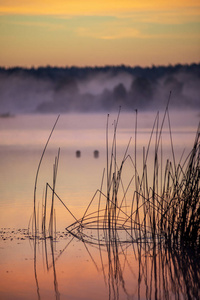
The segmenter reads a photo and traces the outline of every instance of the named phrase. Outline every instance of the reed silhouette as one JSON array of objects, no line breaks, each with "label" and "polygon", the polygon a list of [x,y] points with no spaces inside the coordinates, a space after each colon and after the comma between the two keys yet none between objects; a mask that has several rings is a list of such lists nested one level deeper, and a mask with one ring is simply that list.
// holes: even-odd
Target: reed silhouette
[{"label": "reed silhouette", "polygon": [[[42,217],[42,227],[40,231],[37,225],[36,200],[36,194],[37,180],[40,167],[47,145],[57,122],[54,125],[40,160],[36,177],[34,195],[34,214],[32,230],[35,241],[35,245],[39,235],[43,237],[44,244],[53,241],[56,237],[55,202],[59,201],[75,221],[65,228],[70,237],[79,240],[85,246],[92,261],[97,265],[89,250],[92,245],[98,250],[104,279],[108,287],[108,299],[120,299],[121,288],[129,300],[135,293],[129,292],[126,286],[126,267],[132,273],[134,273],[128,258],[132,256],[138,263],[137,299],[141,299],[141,292],[140,288],[142,284],[146,286],[146,299],[171,299],[172,295],[177,299],[200,299],[199,289],[200,275],[199,261],[200,237],[200,203],[199,199],[200,193],[199,183],[200,175],[200,124],[199,124],[193,146],[185,160],[181,159],[177,162],[174,150],[169,110],[170,96],[160,125],[158,112],[155,118],[147,147],[143,149],[143,162],[142,171],[138,169],[137,146],[138,126],[137,121],[139,112],[135,110],[134,157],[129,154],[130,139],[124,151],[123,159],[118,163],[117,148],[117,130],[121,111],[121,107],[114,123],[114,129],[112,137],[111,149],[109,149],[109,114],[107,118],[106,133],[106,166],[103,172],[101,185],[94,195],[81,218],[77,219],[55,191],[60,149],[55,159],[53,177],[53,186],[47,182]],[[167,122],[171,146],[172,160],[163,161],[164,151],[162,144],[163,127]],[[60,257],[54,258],[54,243],[51,244],[53,270],[55,280],[54,285],[57,299],[59,299],[58,287],[56,277],[55,261]],[[124,182],[124,175],[127,167],[132,168],[132,173],[128,181]],[[153,168],[148,166],[149,161],[152,148],[154,149],[153,162]],[[49,223],[47,227],[47,204],[50,205]],[[49,192],[52,200],[48,204]],[[37,277],[35,277],[38,291],[39,291]],[[35,246],[35,265],[37,247]],[[49,268],[46,254],[47,270]]]}]

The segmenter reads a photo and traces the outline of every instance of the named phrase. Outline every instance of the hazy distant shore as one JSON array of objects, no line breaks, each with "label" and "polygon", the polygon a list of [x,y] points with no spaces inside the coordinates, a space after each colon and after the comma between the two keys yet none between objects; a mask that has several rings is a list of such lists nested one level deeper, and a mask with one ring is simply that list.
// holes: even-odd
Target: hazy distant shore
[{"label": "hazy distant shore", "polygon": [[164,109],[170,92],[172,92],[170,107],[178,109],[194,109],[199,108],[200,100],[200,64],[180,65],[172,66],[160,66],[148,68],[123,66],[87,67],[68,67],[64,68],[58,67],[21,68],[20,67],[10,68],[0,68],[0,114],[40,113],[84,112],[111,111],[118,110],[119,106],[122,106],[123,110],[131,111],[136,109],[145,110]]}]

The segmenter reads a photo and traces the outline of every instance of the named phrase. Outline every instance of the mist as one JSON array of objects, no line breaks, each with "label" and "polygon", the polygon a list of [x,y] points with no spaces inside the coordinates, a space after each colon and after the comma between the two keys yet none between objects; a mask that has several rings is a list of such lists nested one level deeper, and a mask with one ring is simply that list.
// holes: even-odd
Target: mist
[{"label": "mist", "polygon": [[172,93],[170,104],[171,108],[176,109],[199,109],[200,105],[200,64],[194,64],[190,65],[181,65],[162,67],[154,67],[148,68],[120,66],[91,67],[81,68],[75,67],[67,68],[45,67],[27,69],[23,68],[9,68],[11,69],[0,68],[0,115],[8,114],[53,113],[84,112],[99,112],[104,111],[108,112],[118,110],[120,105],[124,111],[132,111],[136,109],[144,110],[161,110],[165,108],[170,92]]}]

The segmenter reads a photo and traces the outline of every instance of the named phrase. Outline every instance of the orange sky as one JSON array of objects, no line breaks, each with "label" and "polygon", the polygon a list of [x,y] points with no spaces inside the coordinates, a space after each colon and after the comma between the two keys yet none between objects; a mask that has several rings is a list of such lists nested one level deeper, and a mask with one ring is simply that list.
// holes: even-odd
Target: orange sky
[{"label": "orange sky", "polygon": [[147,1],[119,0],[106,1],[78,0],[69,1],[63,0],[54,1],[50,0],[36,1],[17,0],[0,0],[0,42],[1,46],[0,55],[0,66],[30,66],[49,65],[68,66],[75,65],[79,66],[92,65],[120,65],[118,64],[149,66],[154,65],[199,62],[200,44],[200,4],[198,0],[186,1],[168,0],[161,1],[151,0]]},{"label": "orange sky", "polygon": [[44,1],[36,0],[29,0],[31,1],[23,0],[6,0],[8,1],[0,0],[0,6],[1,12],[6,13],[33,14],[57,14],[78,15],[87,14],[85,15],[96,14],[118,14],[120,15],[126,12],[130,13],[137,10],[143,11],[146,10],[154,11],[157,10],[172,10],[181,9],[187,8],[196,10],[200,5],[198,0],[190,0],[192,1],[184,0],[178,0],[173,1],[165,0],[145,0],[141,1],[125,0],[112,0],[106,1],[98,0],[100,1],[90,0],[75,0],[71,1],[61,0],[56,1],[52,0],[42,0]]}]

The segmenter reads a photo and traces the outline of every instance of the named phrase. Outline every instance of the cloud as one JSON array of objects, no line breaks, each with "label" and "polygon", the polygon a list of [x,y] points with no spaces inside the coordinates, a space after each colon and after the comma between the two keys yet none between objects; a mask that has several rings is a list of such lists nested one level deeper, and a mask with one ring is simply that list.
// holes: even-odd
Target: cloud
[{"label": "cloud", "polygon": [[[68,1],[64,0],[53,1],[49,0],[38,1],[16,0],[0,0],[0,18],[1,34],[0,38],[1,50],[0,64],[4,66],[17,66],[62,65],[77,65],[81,66],[88,65],[116,64],[127,63],[133,65],[139,64],[144,66],[154,64],[180,63],[199,61],[199,51],[200,13],[198,1],[157,1],[137,1],[115,0],[111,1],[79,0]],[[179,52],[180,56],[173,54]]]},{"label": "cloud", "polygon": [[34,27],[47,28],[45,29],[53,31],[60,30],[58,31],[66,29],[66,25],[65,27],[64,24],[53,23],[49,21],[50,22],[44,21],[46,20],[41,21],[35,20],[36,21],[30,20],[25,20],[27,21],[19,20],[4,20],[2,23],[16,26],[14,25],[25,27]]},{"label": "cloud", "polygon": [[[102,18],[104,17],[90,18],[82,17],[76,19],[80,20],[75,24],[74,31],[79,37],[85,37],[95,39],[111,40],[124,39],[158,39],[162,38],[171,39],[179,39],[194,38],[198,39],[200,36],[199,31],[200,27],[200,23],[195,22],[187,23],[182,24],[177,22],[173,24],[165,23],[140,23],[137,19],[127,18],[120,18],[112,17]],[[80,23],[83,26],[79,26]]]},{"label": "cloud", "polygon": [[118,39],[133,38],[141,36],[139,30],[135,29],[131,27],[123,27],[117,28],[120,26],[117,26],[117,27],[112,24],[112,26],[106,27],[106,25],[103,29],[103,27],[97,29],[88,27],[78,27],[76,31],[78,35],[84,37],[88,37],[98,39],[111,40]]},{"label": "cloud", "polygon": [[183,7],[183,8],[172,10],[158,10],[150,11],[146,10],[134,11],[127,12],[125,15],[117,16],[119,18],[124,18],[134,20],[135,23],[140,22],[138,23],[155,24],[182,24],[190,22],[199,22],[200,12],[200,8],[192,7],[187,8]]}]

